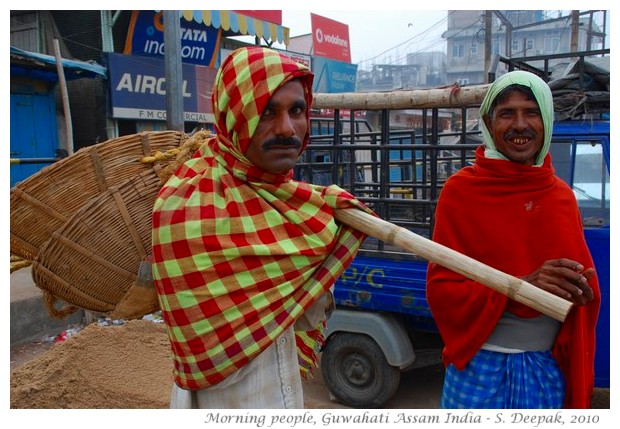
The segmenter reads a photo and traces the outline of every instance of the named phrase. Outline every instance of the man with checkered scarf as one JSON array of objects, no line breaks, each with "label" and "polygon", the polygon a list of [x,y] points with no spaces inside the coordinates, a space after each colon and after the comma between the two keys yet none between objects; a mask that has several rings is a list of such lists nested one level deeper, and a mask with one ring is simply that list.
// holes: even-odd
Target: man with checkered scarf
[{"label": "man with checkered scarf", "polygon": [[336,186],[323,187],[292,180],[292,169],[309,142],[309,114],[312,101],[312,74],[308,68],[273,50],[261,47],[245,47],[234,51],[224,62],[217,74],[212,97],[217,135],[205,143],[190,160],[180,167],[160,191],[153,212],[153,275],[174,358],[174,383],[171,401],[172,408],[303,408],[302,378],[311,372],[322,344],[327,308],[332,301],[330,289],[355,256],[364,235],[335,221],[334,209],[369,210],[349,194]]}]

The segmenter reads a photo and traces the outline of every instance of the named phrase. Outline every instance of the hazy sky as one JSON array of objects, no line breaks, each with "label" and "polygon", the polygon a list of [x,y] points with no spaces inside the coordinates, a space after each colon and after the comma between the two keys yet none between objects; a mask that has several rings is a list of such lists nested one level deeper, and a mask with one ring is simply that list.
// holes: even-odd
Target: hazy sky
[{"label": "hazy sky", "polygon": [[[352,63],[359,64],[364,68],[375,62],[398,64],[405,64],[405,54],[412,52],[446,50],[446,41],[440,36],[447,28],[447,16],[449,10],[517,9],[520,5],[507,2],[473,0],[463,1],[443,0],[439,2],[427,2],[378,0],[373,3],[364,2],[363,6],[361,0],[310,0],[301,5],[310,9],[298,10],[299,5],[288,0],[284,2],[271,0],[266,0],[265,9],[278,9],[283,11],[283,26],[290,28],[290,37],[311,33],[310,12],[348,25],[351,47]],[[592,2],[601,4],[585,4],[581,1],[568,0],[556,1],[545,0],[538,7],[543,10],[558,11],[561,6],[565,16],[572,9],[589,10],[583,6],[589,6],[593,9],[615,9],[605,2]],[[443,9],[434,10],[420,10],[428,4],[436,4]],[[381,10],[374,10],[368,7],[381,6]],[[233,8],[243,10],[241,6]],[[608,20],[612,14],[608,12]],[[351,10],[357,5],[357,10]],[[291,11],[291,7],[298,8]]]},{"label": "hazy sky", "polygon": [[[466,5],[476,10],[514,8],[515,4],[510,5],[497,3],[489,4],[480,1],[456,2],[443,1],[439,3],[446,10],[429,10],[407,9],[406,5],[401,9],[394,9],[388,0],[378,0],[387,6],[382,10],[334,10],[314,8],[310,10],[291,10],[283,9],[283,25],[289,28],[291,37],[311,33],[311,12],[348,25],[351,48],[352,63],[359,64],[364,68],[375,62],[395,64],[406,64],[406,54],[410,52],[418,52],[446,50],[446,40],[441,37],[443,32],[447,30],[447,19],[449,10],[463,10]],[[565,8],[571,5],[572,1],[560,2],[551,2],[547,0],[541,4],[548,11],[551,18],[561,11],[563,16],[568,16],[571,12]],[[594,15],[597,20],[602,18],[602,12]],[[552,6],[564,6],[564,10],[556,9]],[[607,15],[609,27],[611,11]],[[592,10],[597,10],[596,5],[592,5]],[[588,5],[582,4],[581,10],[588,10],[582,7]],[[609,48],[609,36],[606,43]],[[608,27],[607,34],[611,33]]]},{"label": "hazy sky", "polygon": [[351,48],[352,63],[356,64],[361,62],[365,64],[372,63],[372,59],[394,64],[405,63],[405,56],[407,52],[445,50],[445,40],[440,37],[447,28],[447,10],[428,11],[416,10],[384,10],[380,11],[372,10],[329,10],[293,11],[283,9],[283,26],[290,28],[290,36],[292,37],[311,33],[311,23],[310,12],[348,25]]}]

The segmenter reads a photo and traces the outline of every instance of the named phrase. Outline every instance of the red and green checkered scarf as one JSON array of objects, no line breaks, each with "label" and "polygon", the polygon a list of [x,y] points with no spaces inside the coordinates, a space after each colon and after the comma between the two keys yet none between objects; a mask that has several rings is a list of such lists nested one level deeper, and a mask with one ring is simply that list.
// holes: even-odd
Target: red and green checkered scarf
[{"label": "red and green checkered scarf", "polygon": [[[306,89],[307,103],[311,105],[312,74],[307,68],[269,49],[254,47],[238,49],[229,56],[217,74],[213,95],[217,134],[200,148],[194,157],[180,167],[161,190],[154,207],[153,220],[153,275],[173,351],[175,380],[181,388],[202,389],[217,384],[250,361],[268,347],[329,289],[353,259],[364,235],[334,221],[334,209],[355,208],[369,211],[352,196],[336,186],[323,187],[292,180],[292,174],[270,174],[254,166],[243,156],[266,104],[275,91],[291,79],[300,78]],[[322,325],[308,332],[295,331],[302,375],[316,363],[316,354],[322,342]],[[309,141],[305,135],[304,148]]]}]

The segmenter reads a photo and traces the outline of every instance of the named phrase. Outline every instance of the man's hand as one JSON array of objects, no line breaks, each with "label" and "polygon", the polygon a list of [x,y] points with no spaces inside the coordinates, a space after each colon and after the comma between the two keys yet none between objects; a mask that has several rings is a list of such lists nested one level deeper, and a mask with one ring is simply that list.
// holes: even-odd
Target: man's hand
[{"label": "man's hand", "polygon": [[577,305],[584,305],[589,301],[593,299],[593,291],[587,282],[594,276],[595,270],[592,268],[584,269],[583,265],[575,261],[564,258],[545,261],[537,270],[526,276],[522,277],[523,280],[533,285],[570,301]]}]

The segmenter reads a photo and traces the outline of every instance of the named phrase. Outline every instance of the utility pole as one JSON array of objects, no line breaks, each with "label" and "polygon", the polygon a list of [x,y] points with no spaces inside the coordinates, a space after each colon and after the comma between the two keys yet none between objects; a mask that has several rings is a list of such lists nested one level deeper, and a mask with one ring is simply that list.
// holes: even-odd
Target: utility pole
[{"label": "utility pole", "polygon": [[[120,14],[120,11],[116,11],[113,18],[111,15],[111,11],[107,10],[101,10],[100,13],[101,25],[102,47],[102,52],[114,52],[113,35],[112,29]],[[119,133],[118,130],[118,124],[115,119],[106,115],[106,131],[107,139],[117,138]],[[107,102],[110,103],[109,96]]]},{"label": "utility pole", "polygon": [[571,13],[571,22],[572,20],[571,28],[570,52],[577,52],[579,47],[578,43],[579,31],[579,10],[572,10]]},{"label": "utility pole", "polygon": [[505,46],[505,56],[509,58],[512,57],[512,53],[513,25],[504,15],[501,11],[494,10],[493,14],[498,18],[505,29],[505,38],[504,42]]},{"label": "utility pole", "polygon": [[492,10],[485,10],[485,40],[484,63],[484,83],[487,84],[489,83],[489,71],[491,65],[492,43]]},{"label": "utility pole", "polygon": [[586,37],[586,49],[587,51],[591,50],[592,44],[592,34],[593,16],[593,12],[590,12],[588,23],[588,27]]},{"label": "utility pole", "polygon": [[65,147],[68,155],[72,155],[74,152],[73,131],[69,100],[66,82],[60,49],[60,47],[58,39],[54,39],[54,48],[57,70],[62,99],[63,109],[65,119],[66,131],[66,136]]},{"label": "utility pole", "polygon": [[166,93],[166,113],[167,127],[169,130],[184,131],[183,110],[183,95],[182,86],[183,82],[182,69],[181,44],[180,17],[180,11],[163,11],[164,25],[164,49],[165,71]]}]

